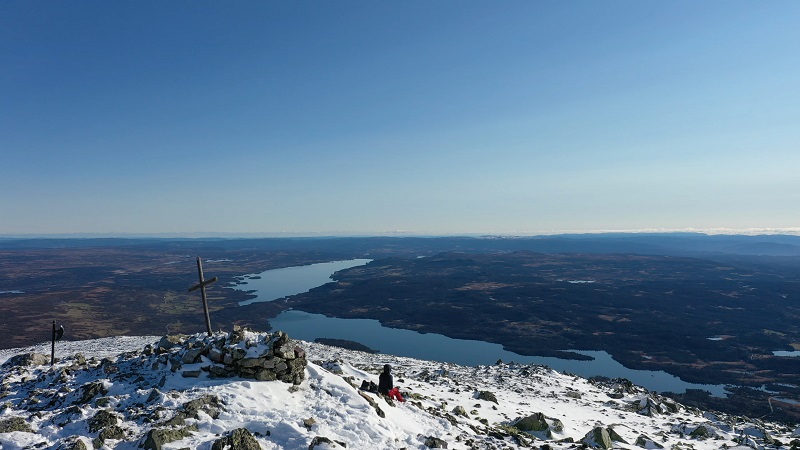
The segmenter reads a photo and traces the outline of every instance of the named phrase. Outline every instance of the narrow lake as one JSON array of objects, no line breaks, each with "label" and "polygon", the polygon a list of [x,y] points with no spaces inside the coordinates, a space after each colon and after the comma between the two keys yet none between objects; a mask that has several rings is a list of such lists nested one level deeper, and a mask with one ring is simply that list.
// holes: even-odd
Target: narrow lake
[{"label": "narrow lake", "polygon": [[233,288],[244,291],[255,291],[256,298],[238,303],[242,306],[258,302],[271,301],[306,292],[313,288],[320,286],[332,281],[331,275],[337,271],[369,263],[372,259],[352,259],[354,260],[336,261],[269,270],[261,273],[242,276],[240,283]]},{"label": "narrow lake", "polygon": [[[574,351],[594,358],[588,362],[548,357],[525,356],[504,350],[501,345],[481,341],[456,339],[433,333],[419,333],[414,331],[384,327],[377,320],[333,318],[290,309],[269,321],[273,329],[285,331],[290,337],[313,342],[316,338],[330,338],[354,341],[384,353],[421,359],[449,362],[469,366],[494,364],[498,359],[509,362],[546,365],[560,371],[572,373],[585,377],[600,375],[612,378],[622,377],[651,390],[662,391],[683,392],[687,389],[704,389],[716,396],[725,396],[724,386],[688,383],[663,371],[645,371],[626,368],[604,351]],[[332,281],[330,277],[336,271],[369,263],[370,259],[354,259],[271,270],[258,274],[247,275],[233,288],[245,291],[254,291],[258,298],[239,303],[243,305],[263,301],[271,301],[301,293]]]}]

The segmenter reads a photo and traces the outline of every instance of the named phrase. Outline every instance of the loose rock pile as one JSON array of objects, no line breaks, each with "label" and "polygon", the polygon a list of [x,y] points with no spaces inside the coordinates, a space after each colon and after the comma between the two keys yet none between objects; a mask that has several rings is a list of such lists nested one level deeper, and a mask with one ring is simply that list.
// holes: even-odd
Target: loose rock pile
[{"label": "loose rock pile", "polygon": [[[239,377],[265,381],[277,380],[298,385],[304,379],[307,362],[305,352],[302,348],[291,342],[286,334],[280,331],[270,334],[253,333],[245,328],[235,327],[233,332],[204,337],[194,336],[164,336],[155,347],[146,348],[145,353],[150,352],[161,355],[160,362],[169,364],[172,371],[182,370],[183,377],[198,377],[205,371],[210,378],[224,378]],[[199,369],[181,370],[184,366],[201,362]]]}]

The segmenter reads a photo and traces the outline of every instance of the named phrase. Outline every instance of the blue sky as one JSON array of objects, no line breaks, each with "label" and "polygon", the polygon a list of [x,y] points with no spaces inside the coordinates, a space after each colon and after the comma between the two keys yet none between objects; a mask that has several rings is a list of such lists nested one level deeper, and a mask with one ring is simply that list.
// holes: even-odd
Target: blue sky
[{"label": "blue sky", "polygon": [[0,234],[83,233],[421,233],[534,233],[572,231],[668,229],[800,228],[800,2],[478,1],[82,2],[11,0],[0,5]]}]

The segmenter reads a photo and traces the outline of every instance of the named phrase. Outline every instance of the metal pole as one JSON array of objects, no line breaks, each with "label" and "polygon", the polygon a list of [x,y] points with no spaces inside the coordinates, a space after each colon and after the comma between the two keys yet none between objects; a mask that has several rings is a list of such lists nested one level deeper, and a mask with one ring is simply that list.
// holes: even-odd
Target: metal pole
[{"label": "metal pole", "polygon": [[52,328],[51,349],[51,368],[54,364],[54,352],[56,336],[56,322],[57,321],[53,320],[52,324]]},{"label": "metal pole", "polygon": [[198,255],[197,259],[197,263],[200,285],[202,299],[208,336],[212,336],[211,326],[210,321],[207,298],[202,267],[201,259]]}]

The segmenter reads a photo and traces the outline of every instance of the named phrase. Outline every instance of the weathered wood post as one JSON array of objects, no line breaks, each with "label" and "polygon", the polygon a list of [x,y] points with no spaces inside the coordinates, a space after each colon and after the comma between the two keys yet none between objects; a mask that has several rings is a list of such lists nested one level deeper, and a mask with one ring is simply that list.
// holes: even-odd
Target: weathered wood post
[{"label": "weathered wood post", "polygon": [[206,291],[206,286],[218,280],[216,276],[208,280],[204,280],[201,258],[198,255],[197,260],[198,275],[199,277],[199,283],[189,288],[189,293],[199,288],[201,290],[201,294],[208,337],[212,335]]},{"label": "weathered wood post", "polygon": [[52,322],[52,327],[51,348],[51,368],[54,364],[54,352],[55,346],[56,326],[56,322],[54,319]]},{"label": "weathered wood post", "polygon": [[56,329],[56,320],[53,320],[52,325],[51,351],[51,366],[55,365],[54,364],[54,358],[55,342],[59,340],[63,337],[64,331],[63,325]]}]

